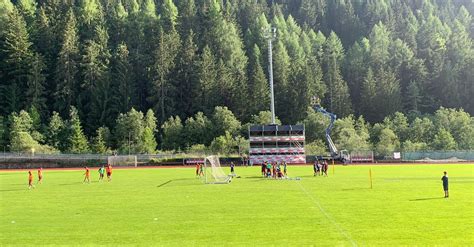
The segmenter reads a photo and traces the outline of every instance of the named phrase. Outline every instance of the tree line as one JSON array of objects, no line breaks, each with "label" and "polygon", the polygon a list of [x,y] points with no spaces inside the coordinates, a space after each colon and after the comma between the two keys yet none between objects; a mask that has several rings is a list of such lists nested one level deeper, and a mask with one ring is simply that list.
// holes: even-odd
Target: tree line
[{"label": "tree line", "polygon": [[[99,127],[89,139],[85,134],[76,107],[71,107],[68,119],[64,119],[54,111],[46,125],[41,123],[39,113],[34,109],[29,112],[23,110],[18,113],[14,112],[8,118],[8,125],[0,128],[9,139],[8,150],[16,152],[61,153],[134,154],[153,154],[157,152],[158,142],[155,136],[160,133],[161,150],[166,151],[185,152],[197,154],[216,153],[227,155],[232,154],[248,154],[249,143],[247,138],[250,125],[266,125],[271,123],[271,112],[263,111],[251,116],[251,121],[242,124],[228,107],[216,106],[210,116],[206,116],[202,111],[184,120],[177,115],[169,118],[159,127],[153,110],[149,109],[145,114],[132,108],[129,112],[118,115],[112,130],[105,126]],[[350,151],[375,151],[375,155],[386,156],[395,151],[458,150],[474,150],[474,118],[467,112],[450,108],[440,108],[433,115],[411,118],[400,112],[387,116],[381,123],[371,124],[366,121],[363,116],[356,117],[352,115],[336,120],[332,136],[337,147]],[[330,119],[308,107],[305,119],[297,122],[306,126],[306,153],[318,155],[327,154],[328,150],[324,137]],[[276,118],[276,123],[281,124],[280,119]]]},{"label": "tree line", "polygon": [[[468,1],[398,0],[362,1],[285,0],[183,1],[161,0],[85,0],[70,1],[50,0],[0,0],[0,115],[2,119],[2,144],[11,148],[13,120],[29,113],[35,127],[28,127],[33,141],[62,151],[75,152],[67,142],[58,147],[41,139],[41,129],[49,124],[52,117],[61,118],[70,133],[77,128],[77,119],[81,119],[81,131],[86,141],[93,142],[101,132],[102,138],[121,129],[118,121],[135,109],[135,122],[143,122],[141,129],[119,138],[113,134],[114,144],[108,147],[124,150],[126,137],[146,139],[150,147],[157,143],[163,149],[192,147],[192,143],[167,141],[165,127],[198,116],[214,116],[217,106],[226,106],[239,122],[247,123],[269,107],[267,44],[262,32],[270,26],[278,28],[273,50],[276,112],[285,125],[303,121],[310,116],[307,110],[312,96],[318,95],[326,108],[344,119],[351,116],[356,120],[361,116],[373,126],[386,126],[386,119],[398,112],[413,120],[436,115],[441,106],[464,109],[466,114],[474,114],[474,62],[472,20],[473,3]],[[224,136],[220,143],[234,139],[239,135],[216,132],[200,144],[211,145],[214,138]],[[155,125],[144,124],[149,109],[156,114]],[[141,144],[132,148],[138,152],[152,151]],[[456,144],[453,148],[466,148],[470,146]],[[382,130],[371,135],[388,134]],[[373,146],[378,137],[369,141]]]}]

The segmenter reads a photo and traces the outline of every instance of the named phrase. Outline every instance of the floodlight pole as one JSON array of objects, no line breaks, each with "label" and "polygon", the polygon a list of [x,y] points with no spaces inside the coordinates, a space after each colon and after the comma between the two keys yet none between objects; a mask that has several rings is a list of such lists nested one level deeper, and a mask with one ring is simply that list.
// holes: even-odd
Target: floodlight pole
[{"label": "floodlight pole", "polygon": [[274,27],[270,27],[270,28],[264,31],[264,36],[268,41],[268,57],[269,69],[268,67],[269,73],[270,90],[271,98],[271,106],[272,120],[272,124],[275,124],[275,116],[274,99],[274,95],[273,76],[272,55],[272,42],[276,37],[276,28]]}]

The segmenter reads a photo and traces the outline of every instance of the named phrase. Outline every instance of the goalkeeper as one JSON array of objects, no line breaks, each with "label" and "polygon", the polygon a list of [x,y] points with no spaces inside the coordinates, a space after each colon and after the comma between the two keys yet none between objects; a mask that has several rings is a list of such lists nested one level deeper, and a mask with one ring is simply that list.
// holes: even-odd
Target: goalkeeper
[{"label": "goalkeeper", "polygon": [[234,168],[235,168],[235,166],[233,162],[231,162],[230,167],[230,171],[232,176],[236,176]]}]

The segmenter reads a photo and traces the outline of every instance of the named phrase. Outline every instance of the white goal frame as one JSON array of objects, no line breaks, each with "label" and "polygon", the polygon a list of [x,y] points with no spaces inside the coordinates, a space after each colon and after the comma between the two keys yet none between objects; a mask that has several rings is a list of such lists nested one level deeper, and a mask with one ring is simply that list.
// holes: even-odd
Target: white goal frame
[{"label": "white goal frame", "polygon": [[207,156],[204,160],[204,183],[209,184],[227,184],[231,182],[231,177],[228,175],[226,175],[221,166],[219,161],[219,157],[214,155],[210,156]]}]

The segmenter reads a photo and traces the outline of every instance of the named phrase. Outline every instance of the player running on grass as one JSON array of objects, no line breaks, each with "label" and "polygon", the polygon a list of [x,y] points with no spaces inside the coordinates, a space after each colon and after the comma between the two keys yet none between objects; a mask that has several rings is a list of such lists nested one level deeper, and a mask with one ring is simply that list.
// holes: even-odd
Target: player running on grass
[{"label": "player running on grass", "polygon": [[34,188],[36,187],[33,185],[33,175],[31,171],[28,171],[28,175],[29,189]]},{"label": "player running on grass", "polygon": [[43,175],[42,172],[42,167],[40,167],[37,172],[38,172],[38,182],[36,183],[41,184],[42,182]]},{"label": "player running on grass", "polygon": [[112,166],[109,164],[107,164],[107,168],[106,169],[108,181],[111,181],[112,177],[111,178],[112,174]]},{"label": "player running on grass", "polygon": [[90,183],[90,171],[88,167],[84,167],[85,169],[85,174],[84,172],[85,177],[84,178],[83,183],[85,183],[87,179],[87,183]]}]

